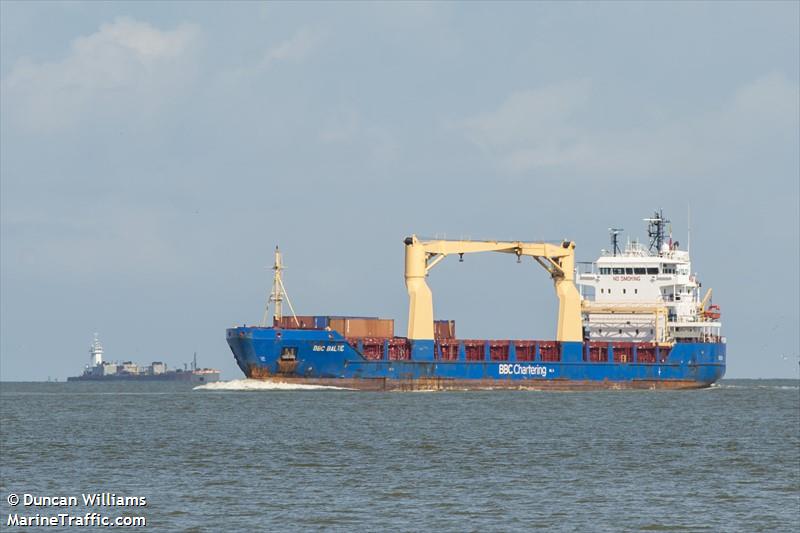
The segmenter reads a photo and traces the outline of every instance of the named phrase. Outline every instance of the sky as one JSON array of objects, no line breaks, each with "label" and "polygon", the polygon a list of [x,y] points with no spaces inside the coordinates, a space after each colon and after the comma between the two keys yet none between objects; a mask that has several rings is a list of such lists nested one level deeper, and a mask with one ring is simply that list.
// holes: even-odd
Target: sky
[{"label": "sky", "polygon": [[[608,227],[624,227],[623,239],[645,237],[644,217],[663,207],[677,240],[685,241],[690,211],[693,268],[721,307],[728,346],[727,377],[798,378],[800,306],[800,2],[433,3],[0,2],[0,380],[64,379],[83,370],[94,331],[99,333],[108,359],[183,365],[197,351],[199,364],[221,369],[225,380],[242,377],[225,342],[226,327],[260,322],[270,284],[273,247],[284,250],[286,288],[298,313],[395,317],[397,333],[405,334],[408,301],[403,280],[403,238],[409,235],[510,240],[574,240],[579,261],[593,261],[608,245]],[[557,304],[551,281],[540,267],[497,253],[444,261],[429,276],[437,318],[454,320],[461,338],[554,338]]]}]

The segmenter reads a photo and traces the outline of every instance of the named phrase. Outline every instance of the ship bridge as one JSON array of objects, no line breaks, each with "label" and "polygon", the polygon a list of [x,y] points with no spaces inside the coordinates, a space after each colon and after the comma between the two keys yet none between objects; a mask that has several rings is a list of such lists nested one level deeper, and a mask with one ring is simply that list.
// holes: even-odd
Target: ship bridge
[{"label": "ship bridge", "polygon": [[[581,291],[584,330],[590,340],[648,341],[666,343],[684,340],[698,341],[719,339],[720,334],[719,307],[711,304],[711,289],[701,298],[701,284],[697,275],[692,273],[689,250],[681,250],[677,241],[667,240],[662,233],[648,248],[635,240],[629,240],[622,252],[619,248],[618,239],[619,229],[612,228],[612,247],[610,251],[604,250],[596,261],[583,264],[583,271],[578,273],[576,281]],[[662,231],[657,227],[651,234],[659,235]]]}]

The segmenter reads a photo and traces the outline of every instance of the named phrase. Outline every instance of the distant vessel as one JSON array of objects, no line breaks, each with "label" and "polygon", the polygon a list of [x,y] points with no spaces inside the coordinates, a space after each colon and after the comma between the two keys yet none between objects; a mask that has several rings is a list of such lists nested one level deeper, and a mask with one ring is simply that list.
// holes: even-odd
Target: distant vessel
[{"label": "distant vessel", "polygon": [[[394,321],[362,317],[282,315],[281,303],[286,297],[281,276],[283,265],[280,253],[276,248],[273,289],[269,301],[276,305],[272,325],[234,327],[227,330],[227,340],[237,363],[247,377],[282,382],[326,385],[375,390],[419,390],[497,388],[549,389],[650,388],[686,389],[707,387],[724,376],[726,361],[726,339],[721,336],[720,307],[711,303],[711,289],[701,299],[699,279],[691,269],[689,250],[681,250],[667,229],[669,222],[660,210],[647,219],[649,247],[632,239],[622,251],[618,242],[621,229],[610,227],[612,250],[603,250],[597,261],[576,266],[573,241],[551,242],[423,240],[414,235],[405,239],[405,278],[409,299],[408,331],[405,337],[394,336]],[[432,268],[446,257],[481,252],[498,252],[515,256],[518,262],[528,256],[545,269],[553,281],[560,306],[555,340],[456,339],[454,322],[434,320],[432,294],[426,280]]]},{"label": "distant vessel", "polygon": [[104,351],[96,332],[93,341],[89,349],[90,361],[80,376],[67,377],[67,381],[182,381],[196,383],[204,383],[220,381],[220,371],[215,369],[197,367],[197,353],[194,354],[190,369],[168,369],[165,363],[156,361],[147,366],[140,366],[132,361],[116,362],[104,362],[103,357]]}]

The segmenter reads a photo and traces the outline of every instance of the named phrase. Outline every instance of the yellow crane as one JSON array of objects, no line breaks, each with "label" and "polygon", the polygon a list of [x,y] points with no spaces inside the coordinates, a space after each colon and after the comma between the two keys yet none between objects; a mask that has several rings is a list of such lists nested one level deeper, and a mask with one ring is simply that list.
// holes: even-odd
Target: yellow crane
[{"label": "yellow crane", "polygon": [[701,300],[697,306],[697,310],[700,315],[705,311],[707,305],[710,301],[712,294],[712,290],[710,287],[706,292],[705,296]]},{"label": "yellow crane", "polygon": [[556,340],[582,342],[581,301],[580,295],[574,283],[574,241],[565,241],[560,244],[539,242],[502,241],[437,240],[423,241],[413,235],[405,239],[405,280],[409,298],[408,338],[414,340],[434,340],[434,320],[432,294],[425,279],[429,271],[448,255],[483,252],[497,252],[514,254],[518,257],[531,256],[551,275],[559,301],[558,322]]}]

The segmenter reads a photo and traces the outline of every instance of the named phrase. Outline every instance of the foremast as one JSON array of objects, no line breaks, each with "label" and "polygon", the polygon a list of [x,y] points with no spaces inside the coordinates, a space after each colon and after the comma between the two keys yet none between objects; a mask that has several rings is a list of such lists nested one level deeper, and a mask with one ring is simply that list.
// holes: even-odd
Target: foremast
[{"label": "foremast", "polygon": [[[282,279],[282,273],[285,268],[283,264],[282,255],[278,246],[275,246],[274,263],[272,269],[274,273],[273,278],[272,290],[268,298],[261,324],[262,327],[268,327],[282,322],[283,314],[282,304],[284,300],[287,302],[295,322],[299,326],[297,317],[284,286]],[[267,323],[269,312],[270,302],[273,304],[273,324]]]}]

